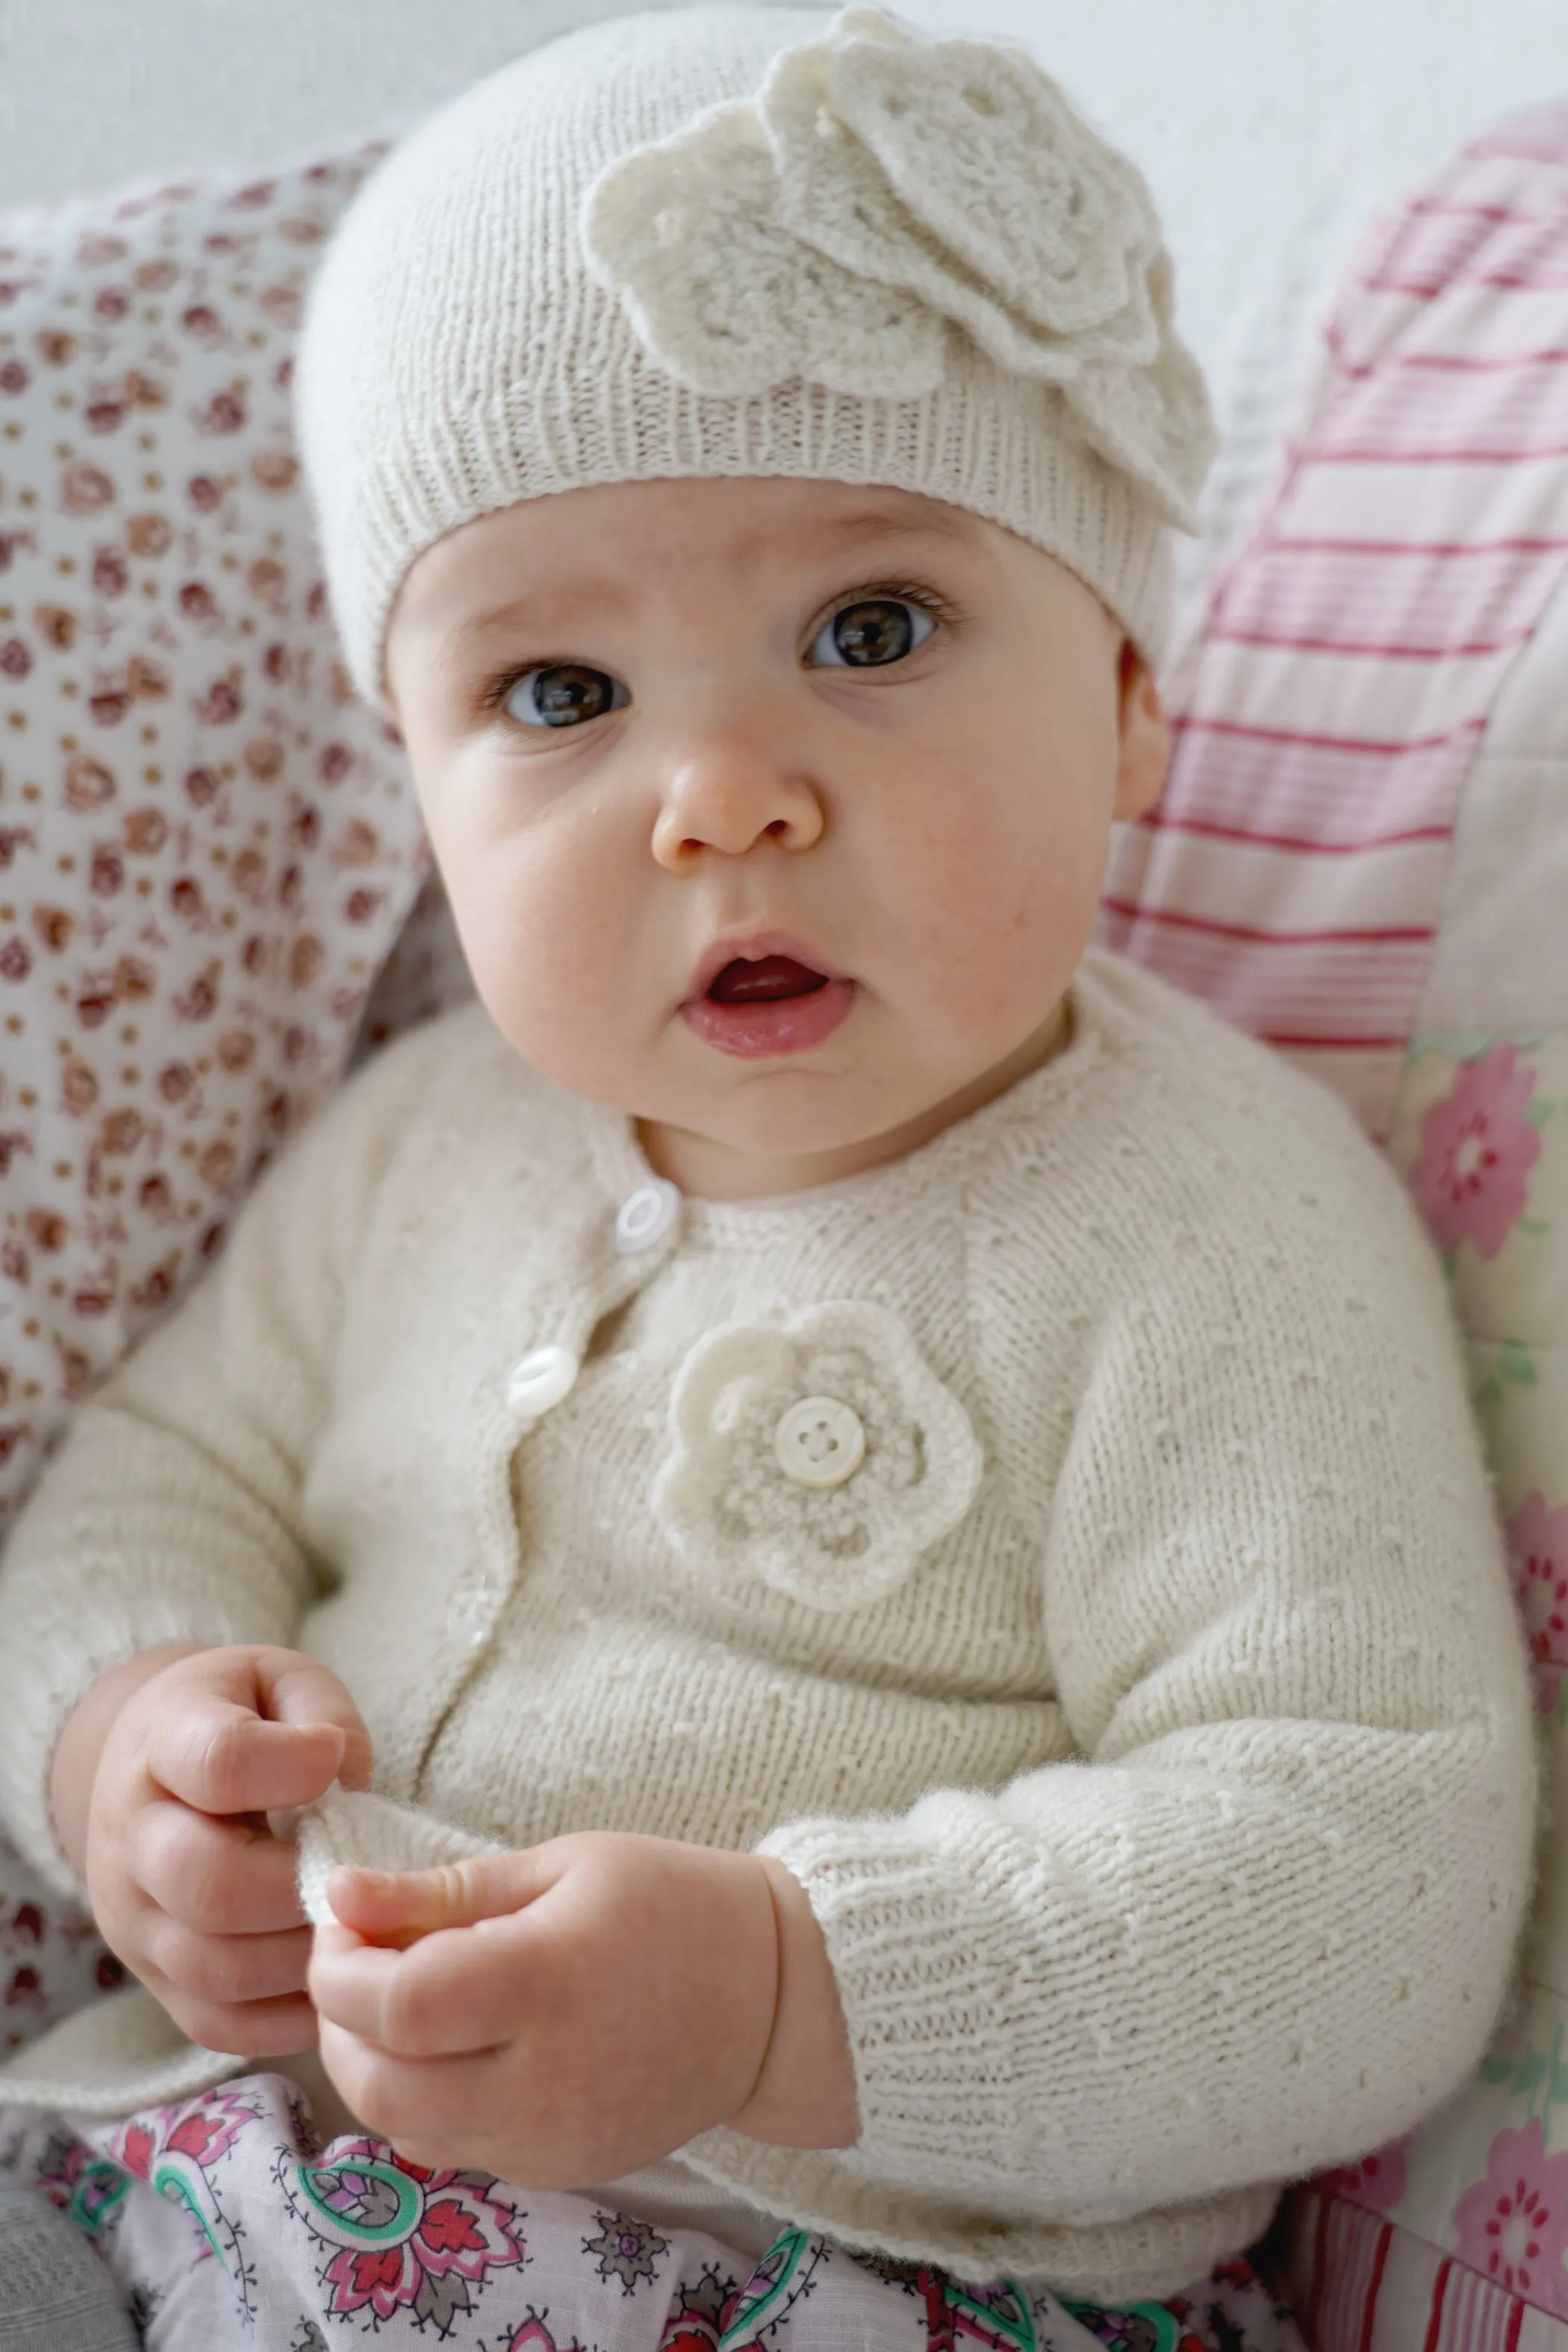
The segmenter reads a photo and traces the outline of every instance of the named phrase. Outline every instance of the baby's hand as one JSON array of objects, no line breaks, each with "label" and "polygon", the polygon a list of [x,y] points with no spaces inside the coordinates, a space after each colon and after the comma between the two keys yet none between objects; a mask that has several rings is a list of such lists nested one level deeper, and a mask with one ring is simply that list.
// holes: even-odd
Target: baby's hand
[{"label": "baby's hand", "polygon": [[317,2022],[305,1989],[311,1937],[296,1892],[293,1847],[270,1834],[265,1815],[322,1797],[335,1779],[362,1786],[370,1775],[371,1742],[363,1719],[340,1678],[316,1661],[280,1648],[236,1645],[183,1655],[131,1691],[110,1723],[93,1771],[86,1829],[85,1877],[98,1924],[107,1941],[192,2038],[206,2046],[247,2055],[283,2054],[314,2046]]},{"label": "baby's hand", "polygon": [[327,1896],[342,1926],[319,1928],[309,1983],[320,2014],[321,2062],[356,2116],[416,2163],[476,2166],[531,2189],[592,2187],[659,2158],[701,2130],[721,2124],[801,2146],[845,2145],[857,2132],[853,2074],[836,1989],[805,1894],[781,1865],[763,1858],[631,1833],[593,1832],[563,1836],[537,1847],[416,1873],[335,1872]]}]

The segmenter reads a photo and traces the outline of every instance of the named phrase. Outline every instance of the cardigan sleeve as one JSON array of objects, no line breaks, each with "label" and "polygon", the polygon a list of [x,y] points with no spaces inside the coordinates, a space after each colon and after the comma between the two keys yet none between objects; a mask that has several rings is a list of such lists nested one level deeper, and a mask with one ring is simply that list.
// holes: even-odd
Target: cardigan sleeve
[{"label": "cardigan sleeve", "polygon": [[1040,1596],[1058,1697],[1079,1752],[992,1791],[939,1785],[900,1816],[797,1821],[761,1842],[808,1890],[840,1990],[858,2079],[862,2137],[845,2152],[800,2152],[710,2133],[684,2151],[700,2170],[764,2204],[841,2231],[875,2209],[1096,2224],[1302,2174],[1375,2147],[1439,2104],[1476,2065],[1498,2018],[1530,1889],[1538,1772],[1527,1669],[1447,1297],[1432,1255],[1391,1174],[1357,1136],[1313,1143],[1310,1120],[1289,1171],[1208,1171],[1207,1229],[1121,1234],[1122,1257],[1140,1265],[1084,1344],[1083,1380],[1043,1519]]},{"label": "cardigan sleeve", "polygon": [[290,1644],[318,1582],[298,1527],[301,1479],[331,1393],[345,1277],[403,1113],[430,1065],[430,1032],[420,1030],[378,1055],[279,1157],[237,1217],[219,1260],[84,1406],[18,1517],[0,1560],[0,1818],[28,1859],[63,1893],[83,1893],[54,1835],[47,1789],[58,1733],[94,1680],[133,1654],[169,1643]]}]

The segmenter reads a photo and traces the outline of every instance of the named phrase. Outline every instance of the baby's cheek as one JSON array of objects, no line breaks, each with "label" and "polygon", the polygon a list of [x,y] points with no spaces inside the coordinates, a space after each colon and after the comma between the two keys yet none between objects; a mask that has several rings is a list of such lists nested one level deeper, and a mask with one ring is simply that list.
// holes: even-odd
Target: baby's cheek
[{"label": "baby's cheek", "polygon": [[915,985],[932,993],[932,1016],[953,1032],[985,1042],[1012,1031],[1020,1035],[1047,1013],[1069,982],[1092,924],[1099,894],[1099,868],[1064,844],[1058,847],[1016,834],[981,850],[973,840],[954,839],[917,886],[909,877],[907,936]]},{"label": "baby's cheek", "polygon": [[1006,883],[1016,936],[1036,940],[1042,957],[1053,965],[1065,956],[1069,977],[1086,944],[1096,916],[1103,885],[1110,830],[1109,797],[1077,787],[1047,798],[1037,816],[1033,809],[1009,859]]},{"label": "baby's cheek", "polygon": [[464,901],[453,900],[459,934],[482,1001],[509,1043],[541,1073],[573,1091],[613,1100],[626,1083],[626,1056],[636,1050],[639,1013],[652,992],[634,969],[637,908],[611,868],[592,864],[544,859],[510,853],[494,855],[473,877]]}]

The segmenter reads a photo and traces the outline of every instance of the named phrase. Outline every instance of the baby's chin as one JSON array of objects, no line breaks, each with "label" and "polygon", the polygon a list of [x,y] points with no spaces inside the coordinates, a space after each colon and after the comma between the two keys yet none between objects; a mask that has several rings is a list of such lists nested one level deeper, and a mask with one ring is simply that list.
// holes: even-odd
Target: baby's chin
[{"label": "baby's chin", "polygon": [[887,1122],[880,1108],[886,1076],[867,1070],[863,1055],[838,1033],[814,1049],[768,1053],[765,1039],[757,1040],[760,1050],[741,1054],[700,1038],[676,1013],[662,1034],[641,1040],[575,1034],[558,1022],[518,1019],[515,1007],[486,1002],[506,1041],[535,1071],[564,1090],[642,1123],[688,1132],[731,1149],[811,1153],[860,1141]]},{"label": "baby's chin", "polygon": [[[1000,1056],[982,1050],[978,1039],[949,1039],[946,1056],[913,1053],[906,1033],[902,1055],[853,1040],[851,1023],[818,1052],[744,1062],[722,1054],[693,1072],[685,1055],[678,1060],[679,1082],[641,1092],[634,1115],[656,1161],[683,1184],[683,1167],[700,1181],[685,1188],[742,1192],[816,1186],[881,1165],[918,1149],[1058,1054],[1071,1037],[1070,1013],[1065,995]],[[695,1153],[680,1148],[683,1137],[697,1146]]]},{"label": "baby's chin", "polygon": [[690,1192],[736,1197],[810,1188],[841,1180],[893,1160],[945,1123],[941,1109],[952,1090],[936,1087],[910,1090],[907,1099],[868,1087],[863,1073],[814,1072],[797,1064],[787,1070],[753,1065],[747,1078],[717,1101],[662,1097],[636,1117],[644,1147],[658,1166]]},{"label": "baby's chin", "polygon": [[618,1041],[606,1051],[550,1022],[521,1022],[515,1005],[489,1006],[500,1030],[523,1060],[555,1086],[629,1118],[650,1144],[668,1135],[678,1152],[655,1154],[680,1181],[675,1160],[683,1139],[696,1147],[696,1161],[717,1181],[784,1188],[825,1181],[897,1155],[942,1122],[941,1111],[976,1075],[973,1070],[909,1066],[853,1039],[851,1019],[815,1050],[742,1056],[700,1040],[678,1015],[642,1054]]}]

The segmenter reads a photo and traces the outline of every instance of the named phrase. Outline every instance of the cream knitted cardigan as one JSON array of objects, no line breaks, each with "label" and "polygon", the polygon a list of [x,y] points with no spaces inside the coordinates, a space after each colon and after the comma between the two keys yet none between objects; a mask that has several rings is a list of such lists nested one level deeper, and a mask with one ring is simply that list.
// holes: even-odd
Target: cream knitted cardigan
[{"label": "cream knitted cardigan", "polygon": [[[18,1526],[0,1575],[0,1802],[27,1852],[68,1885],[46,1812],[47,1762],[63,1718],[93,1677],[130,1653],[172,1638],[291,1643],[330,1661],[364,1708],[386,1797],[509,1843],[607,1824],[764,1850],[800,1876],[824,1929],[853,2044],[864,2132],[849,2151],[791,2151],[715,2129],[680,2151],[691,2173],[847,2242],[1110,2298],[1168,2293],[1262,2231],[1284,2179],[1374,2146],[1441,2101],[1477,2062],[1497,2017],[1528,1892],[1537,1778],[1526,1670],[1440,1277],[1394,1179],[1329,1097],[1146,974],[1091,955],[1074,985],[1074,1042],[1058,1060],[902,1161],[819,1192],[755,1203],[687,1202],[653,1181],[624,1118],[548,1087],[468,1008],[389,1048],[268,1171],[211,1276],[89,1407]],[[865,1461],[830,1489],[800,1484],[777,1448],[791,1407],[826,1394],[855,1420]]]}]

